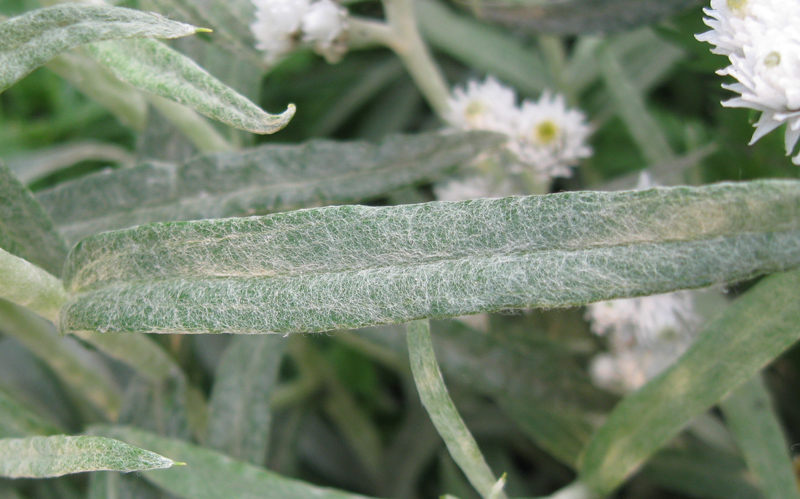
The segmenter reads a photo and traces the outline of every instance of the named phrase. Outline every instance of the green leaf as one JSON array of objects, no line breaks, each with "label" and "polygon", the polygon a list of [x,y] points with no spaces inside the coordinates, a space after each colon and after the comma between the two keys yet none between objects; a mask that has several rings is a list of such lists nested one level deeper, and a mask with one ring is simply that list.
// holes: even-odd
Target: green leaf
[{"label": "green leaf", "polygon": [[32,11],[0,23],[0,93],[59,53],[80,45],[106,40],[141,37],[175,38],[194,34],[198,29],[189,25],[169,20],[159,15],[130,9],[97,5],[64,4]]},{"label": "green leaf", "polygon": [[171,374],[179,372],[180,368],[167,352],[149,337],[139,334],[123,335],[109,335],[91,331],[77,332],[76,336],[91,344],[108,355],[134,368],[140,375],[153,381],[162,380]]},{"label": "green leaf", "polygon": [[47,272],[32,264],[5,251],[0,248],[0,298],[7,300],[30,309],[50,320],[55,322],[61,305],[66,301],[67,295],[62,282]]},{"label": "green leaf", "polygon": [[4,334],[14,337],[49,366],[70,389],[71,393],[89,402],[95,407],[101,409],[108,418],[116,417],[119,407],[119,395],[105,373],[96,369],[86,362],[86,352],[71,338],[63,338],[58,335],[53,324],[30,311],[0,298],[0,330]]},{"label": "green leaf", "polygon": [[298,480],[283,477],[271,471],[240,461],[236,461],[225,455],[181,441],[164,438],[135,428],[116,426],[94,426],[91,433],[104,435],[122,440],[138,446],[150,448],[160,453],[175,456],[186,462],[188,466],[160,472],[144,474],[144,478],[171,493],[185,498],[198,499],[218,499],[222,497],[245,499],[263,498],[267,490],[270,497],[276,499],[290,499],[312,497],[319,499],[366,499],[365,496],[314,486]]},{"label": "green leaf", "polygon": [[486,499],[490,497],[506,498],[502,490],[496,493],[493,489],[497,480],[482,454],[474,438],[465,424],[449,395],[437,363],[430,334],[429,324],[426,320],[410,322],[407,326],[407,337],[412,373],[422,402],[439,434],[444,441],[453,459],[459,466],[475,489]]},{"label": "green leaf", "polygon": [[271,419],[270,399],[277,382],[280,364],[286,347],[287,339],[277,335],[266,335],[260,336],[242,335],[232,339],[218,367],[209,406],[209,416],[206,445],[241,460],[264,466],[267,454]]},{"label": "green leaf", "polygon": [[537,94],[548,88],[553,86],[545,65],[538,53],[525,45],[506,31],[457,13],[439,1],[431,0],[422,0],[415,3],[417,21],[426,40],[435,48],[459,60],[472,68],[495,76],[522,91],[532,94]]},{"label": "green leaf", "polygon": [[0,163],[0,222],[0,247],[11,254],[28,261],[57,276],[61,275],[68,249],[65,242],[55,229],[52,221],[45,211],[29,190],[21,183],[7,167]]},{"label": "green leaf", "polygon": [[99,61],[110,68],[120,78],[138,88],[178,102],[204,115],[236,128],[260,134],[275,133],[286,125],[295,113],[295,106],[290,103],[286,111],[279,115],[268,114],[249,100],[215,78],[193,61],[158,41],[147,39],[135,39],[122,42],[114,40],[88,45],[89,52]]},{"label": "green leaf", "polygon": [[175,462],[158,454],[108,438],[92,436],[42,436],[14,439],[0,439],[0,476],[11,478],[38,478],[53,477],[89,471],[109,470],[128,472],[167,468],[172,467]]},{"label": "green leaf", "polygon": [[754,376],[761,369],[800,338],[800,309],[796,306],[800,295],[800,271],[796,270],[766,278],[724,311],[722,315],[708,325],[687,352],[669,369],[623,400],[614,410],[586,448],[580,471],[581,480],[600,495],[607,495],[616,488],[650,456],[675,436],[692,417],[705,411],[730,391]]},{"label": "green leaf", "polygon": [[722,400],[720,406],[726,421],[732,432],[750,470],[755,476],[767,499],[796,499],[800,497],[789,454],[789,447],[778,419],[773,409],[769,394],[761,376],[756,376],[735,390]]},{"label": "green leaf", "polygon": [[25,407],[2,390],[0,390],[0,439],[12,437],[21,437],[35,435],[49,435],[59,433],[59,429],[43,419],[29,409]]},{"label": "green leaf", "polygon": [[740,280],[800,264],[800,181],[763,181],[612,193],[584,192],[386,207],[340,206],[297,211],[262,217],[156,224],[96,235],[79,242],[69,257],[66,282],[72,297],[61,311],[61,332],[92,330],[111,332],[313,332],[426,318],[442,318],[510,308],[573,306],[599,300],[658,293]]},{"label": "green leaf", "polygon": [[290,210],[315,205],[353,202],[378,197],[399,188],[437,179],[445,172],[472,159],[482,152],[497,145],[501,139],[495,134],[473,132],[461,134],[428,134],[387,137],[378,143],[313,140],[301,145],[266,145],[234,153],[220,153],[199,156],[180,166],[168,164],[144,164],[131,168],[100,172],[38,193],[38,199],[52,215],[63,234],[72,241],[101,231],[124,228],[149,222],[214,218]]},{"label": "green leaf", "polygon": [[96,161],[108,164],[119,164],[128,166],[134,162],[134,156],[124,148],[117,145],[90,140],[69,142],[46,148],[40,148],[25,154],[9,158],[8,163],[9,168],[23,184],[31,184],[83,161]]},{"label": "green leaf", "polygon": [[700,3],[700,0],[673,0],[667,2],[660,0],[484,0],[477,0],[474,8],[481,17],[502,24],[535,32],[553,32],[563,34],[581,34],[589,32],[604,32],[627,29],[644,24],[649,24],[671,15],[676,14]]}]

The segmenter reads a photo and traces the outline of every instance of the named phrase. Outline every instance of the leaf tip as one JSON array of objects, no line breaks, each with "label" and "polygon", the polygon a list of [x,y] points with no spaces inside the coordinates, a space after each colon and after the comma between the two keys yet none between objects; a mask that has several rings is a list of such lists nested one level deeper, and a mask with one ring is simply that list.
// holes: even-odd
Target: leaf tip
[{"label": "leaf tip", "polygon": [[195,29],[195,33],[213,33],[213,29],[199,27]]}]

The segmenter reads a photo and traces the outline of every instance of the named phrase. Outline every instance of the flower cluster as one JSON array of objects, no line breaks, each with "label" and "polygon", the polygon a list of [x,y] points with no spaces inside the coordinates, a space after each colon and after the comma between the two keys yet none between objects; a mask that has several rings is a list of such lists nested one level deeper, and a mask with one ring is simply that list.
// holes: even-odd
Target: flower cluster
[{"label": "flower cluster", "polygon": [[331,0],[253,0],[256,10],[256,19],[250,27],[257,41],[256,48],[264,52],[264,59],[268,64],[272,64],[301,45],[310,46],[330,62],[335,62],[341,59],[346,50],[344,37],[347,27],[348,11]]},{"label": "flower cluster", "polygon": [[591,329],[595,334],[606,336],[609,342],[609,352],[597,355],[591,363],[590,373],[596,384],[615,391],[624,392],[635,390],[673,363],[688,347],[701,322],[694,310],[694,291],[679,291],[672,293],[609,301],[592,304],[587,307],[586,318],[591,322]]},{"label": "flower cluster", "polygon": [[503,133],[509,136],[507,148],[522,165],[547,178],[572,176],[570,167],[575,165],[582,159],[591,156],[592,152],[586,141],[591,132],[585,116],[581,111],[567,108],[564,97],[544,92],[538,101],[526,100],[518,107],[516,92],[488,76],[484,82],[470,81],[465,88],[456,88],[449,100],[449,112],[444,119],[455,128],[465,130],[487,130]]},{"label": "flower cluster", "polygon": [[[710,17],[703,19],[712,31],[697,35],[697,39],[714,45],[712,52],[728,56],[731,64],[717,74],[733,76],[739,82],[724,87],[741,95],[721,103],[727,107],[741,107],[754,109],[762,112],[750,144],[786,122],[785,144],[788,155],[792,153],[800,135],[800,3],[796,0],[711,0],[711,8],[703,11]],[[794,164],[800,164],[800,154],[793,158]]]}]

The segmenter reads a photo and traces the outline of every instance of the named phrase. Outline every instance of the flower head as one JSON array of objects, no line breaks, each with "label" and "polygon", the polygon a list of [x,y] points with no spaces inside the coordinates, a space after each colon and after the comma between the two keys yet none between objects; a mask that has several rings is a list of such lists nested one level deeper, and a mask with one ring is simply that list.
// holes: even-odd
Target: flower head
[{"label": "flower head", "polygon": [[331,62],[339,60],[346,50],[343,40],[347,24],[347,10],[330,0],[318,0],[314,2],[310,0],[253,0],[256,10],[256,19],[250,27],[257,41],[256,48],[264,53],[264,58],[268,64],[274,63],[304,43],[313,47],[315,51]]},{"label": "flower head", "polygon": [[516,93],[490,76],[482,83],[470,81],[465,88],[455,88],[449,102],[450,112],[444,117],[452,127],[464,130],[487,130],[506,134],[509,138],[506,149],[513,154],[516,163],[544,177],[571,177],[570,167],[576,165],[579,160],[590,156],[593,150],[585,144],[591,130],[582,111],[567,108],[564,96],[544,92],[538,101],[524,100],[520,108],[517,104]]},{"label": "flower head", "polygon": [[[722,86],[741,95],[723,102],[723,106],[751,108],[762,112],[750,144],[786,122],[785,143],[787,154],[791,154],[800,136],[800,3],[795,0],[712,0],[711,8],[704,11],[709,17],[704,20],[712,30],[697,36],[699,40],[716,45],[712,52],[728,55],[731,65],[717,73],[732,76],[739,82]],[[795,164],[800,164],[800,154],[792,159]]]}]

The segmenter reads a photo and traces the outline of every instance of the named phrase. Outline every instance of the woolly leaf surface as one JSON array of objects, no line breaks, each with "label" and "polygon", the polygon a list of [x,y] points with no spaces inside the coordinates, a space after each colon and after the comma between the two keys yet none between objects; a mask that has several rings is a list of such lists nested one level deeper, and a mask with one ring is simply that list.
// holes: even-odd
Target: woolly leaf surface
[{"label": "woolly leaf surface", "polygon": [[0,439],[0,476],[11,478],[38,478],[53,477],[89,471],[109,470],[126,472],[168,468],[175,464],[172,460],[146,450],[109,438],[93,436],[72,436],[57,435],[53,436],[42,436],[14,439]]},{"label": "woolly leaf surface", "polygon": [[411,321],[407,326],[407,338],[411,368],[416,386],[423,404],[439,434],[444,441],[452,458],[456,462],[475,489],[484,497],[507,498],[501,490],[495,497],[491,493],[497,480],[482,454],[474,438],[459,414],[447,390],[437,362],[430,333],[429,322],[425,321]]},{"label": "woolly leaf surface", "polygon": [[66,243],[55,229],[52,220],[32,194],[4,164],[0,163],[0,222],[0,248],[15,256],[22,258],[57,276],[61,274],[68,250]]},{"label": "woolly leaf surface", "polygon": [[277,382],[280,364],[286,347],[287,339],[276,335],[258,336],[237,336],[232,339],[217,369],[214,385],[209,405],[209,416],[206,445],[239,459],[258,465],[264,465],[269,443],[268,439],[271,422],[270,399]]},{"label": "woolly leaf surface", "polygon": [[750,379],[768,363],[800,339],[800,310],[797,306],[800,293],[800,269],[767,277],[729,307],[715,320],[708,324],[689,349],[674,365],[640,389],[622,400],[590,442],[584,453],[580,470],[580,479],[601,496],[607,495],[622,484],[642,463],[681,431],[691,418],[707,410],[729,392]]},{"label": "woolly leaf surface", "polygon": [[99,5],[65,4],[35,10],[0,23],[0,93],[38,67],[60,53],[77,46],[105,40],[140,37],[175,38],[193,34],[198,30],[193,26],[169,20],[157,14],[142,12],[131,9]]},{"label": "woolly leaf surface", "polygon": [[25,260],[0,249],[0,298],[5,299],[28,308],[51,320],[55,320],[59,309],[67,297],[62,282],[47,272]]},{"label": "woolly leaf surface", "polygon": [[108,67],[121,79],[140,89],[180,103],[204,115],[236,128],[260,134],[275,133],[286,125],[295,113],[295,106],[291,104],[281,115],[269,114],[240,94],[214,77],[193,61],[159,41],[148,39],[134,39],[122,42],[114,40],[89,45],[88,49],[95,58]]},{"label": "woolly leaf surface", "polygon": [[159,221],[206,219],[290,210],[314,205],[352,202],[378,197],[399,188],[435,179],[451,168],[470,160],[482,152],[497,145],[502,138],[494,134],[471,132],[445,135],[435,133],[410,136],[393,135],[378,143],[313,140],[301,145],[265,145],[241,152],[219,153],[199,156],[182,165],[148,163],[131,168],[104,171],[75,180],[37,194],[39,200],[55,220],[60,231],[71,241],[99,232]]},{"label": "woolly leaf surface", "polygon": [[296,211],[262,217],[155,224],[91,236],[77,245],[69,257],[66,281],[73,298],[62,309],[60,325],[64,333],[78,330],[164,332],[312,332],[409,321],[420,318],[442,318],[510,308],[574,306],[600,300],[665,292],[739,280],[800,265],[800,181],[762,181],[758,182],[609,193],[586,192],[385,207],[341,206]]},{"label": "woolly leaf surface", "polygon": [[270,497],[277,499],[313,498],[320,499],[367,499],[364,496],[316,486],[294,479],[286,478],[271,471],[240,461],[235,460],[223,454],[179,440],[170,439],[130,427],[114,426],[95,426],[91,433],[104,435],[179,458],[186,462],[187,466],[142,475],[147,480],[172,494],[195,499],[217,499],[221,497],[235,497],[241,499],[255,499],[264,497],[266,490]]}]

